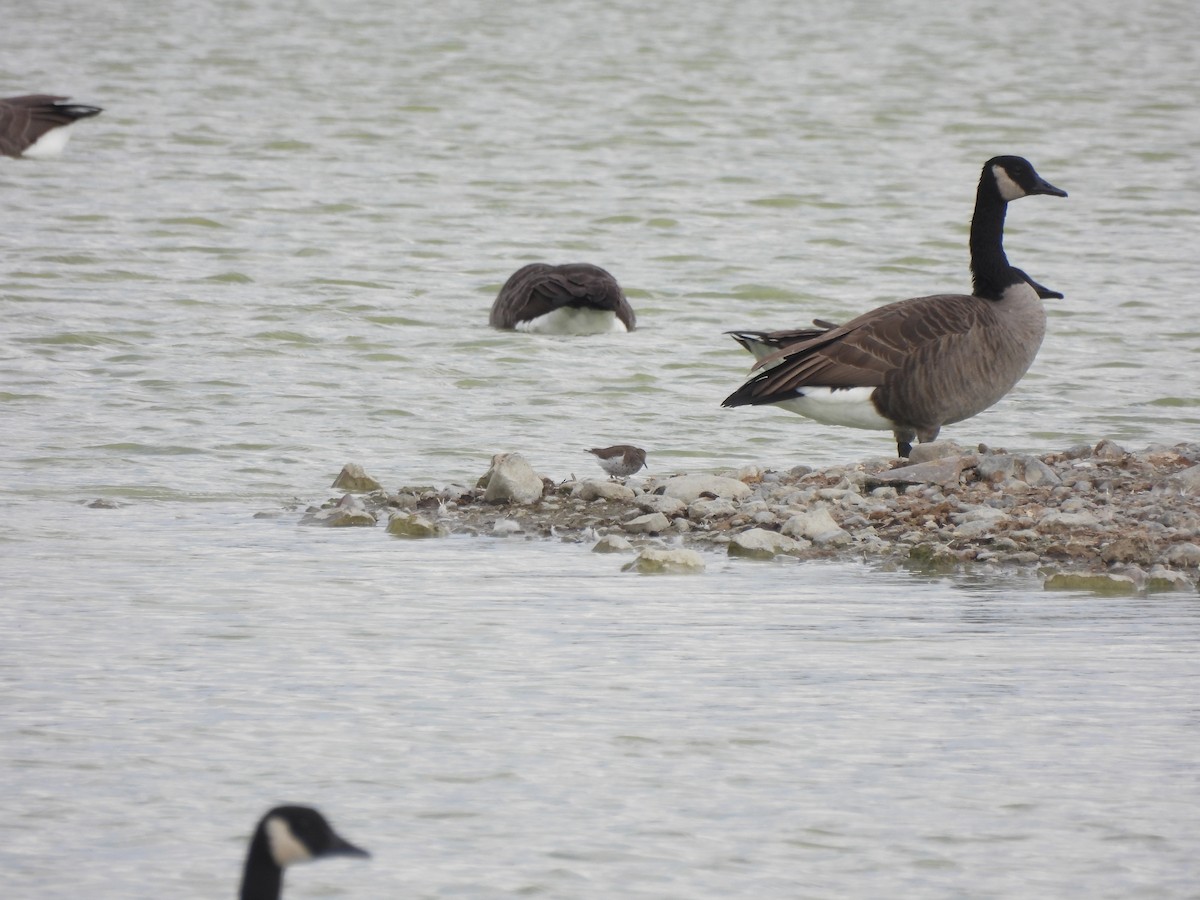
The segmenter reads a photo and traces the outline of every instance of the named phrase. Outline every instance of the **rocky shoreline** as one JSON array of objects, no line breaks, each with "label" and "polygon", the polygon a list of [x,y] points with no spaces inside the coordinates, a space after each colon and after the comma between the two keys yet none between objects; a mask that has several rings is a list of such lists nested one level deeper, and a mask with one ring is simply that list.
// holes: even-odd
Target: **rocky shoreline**
[{"label": "rocky shoreline", "polygon": [[627,567],[642,571],[702,570],[705,551],[755,558],[902,560],[933,572],[975,567],[1036,569],[1048,589],[1082,589],[1110,593],[1180,590],[1195,592],[1200,578],[1200,443],[1156,445],[1132,452],[1109,440],[1036,456],[979,447],[971,451],[947,441],[917,446],[911,460],[877,459],[817,470],[800,467],[784,473],[751,466],[724,474],[632,478],[625,483],[598,478],[555,482],[537,475],[519,454],[500,454],[476,486],[410,487],[388,492],[355,465],[348,465],[333,485],[346,493],[304,514],[306,524],[375,526],[385,519],[390,533],[403,538],[436,537],[456,533],[539,537],[589,544],[597,551],[626,552],[636,557]]}]

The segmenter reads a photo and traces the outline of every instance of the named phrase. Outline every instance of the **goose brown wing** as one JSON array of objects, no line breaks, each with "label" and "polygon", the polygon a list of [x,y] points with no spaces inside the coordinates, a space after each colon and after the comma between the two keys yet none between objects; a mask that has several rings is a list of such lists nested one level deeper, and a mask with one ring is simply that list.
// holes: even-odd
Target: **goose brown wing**
[{"label": "goose brown wing", "polygon": [[968,333],[978,322],[988,301],[964,295],[936,295],[898,302],[871,311],[847,323],[801,343],[790,345],[760,360],[755,367],[761,370],[724,401],[725,406],[768,404],[795,397],[797,391],[807,386],[842,388],[879,386],[902,371],[909,362],[923,355],[923,350],[951,335]]},{"label": "goose brown wing", "polygon": [[531,263],[519,269],[511,275],[502,287],[493,305],[490,320],[493,326],[513,328],[521,321],[528,321],[553,311],[557,306],[551,296],[540,290],[541,286],[553,274],[553,267],[543,263]]},{"label": "goose brown wing", "polygon": [[753,353],[753,345],[781,349],[822,336],[831,328],[838,327],[822,320],[814,320],[814,327],[771,331],[733,331],[725,332],[746,349]]},{"label": "goose brown wing", "polygon": [[56,123],[35,120],[34,115],[38,105],[32,101],[52,101],[57,98],[33,95],[28,97],[20,97],[10,98],[0,101],[0,154],[17,157]]},{"label": "goose brown wing", "polygon": [[553,278],[549,278],[539,287],[559,305],[593,308],[615,312],[625,303],[625,299],[614,277],[601,268],[588,264],[568,264],[557,267]]}]

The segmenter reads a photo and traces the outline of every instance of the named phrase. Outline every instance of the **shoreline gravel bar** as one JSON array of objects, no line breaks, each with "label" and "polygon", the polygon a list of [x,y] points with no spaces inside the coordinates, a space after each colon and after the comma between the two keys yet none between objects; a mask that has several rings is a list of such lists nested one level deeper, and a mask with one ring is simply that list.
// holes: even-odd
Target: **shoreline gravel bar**
[{"label": "shoreline gravel bar", "polygon": [[985,567],[1037,569],[1047,589],[1081,589],[1109,593],[1179,590],[1196,592],[1200,571],[1200,443],[1154,445],[1132,453],[1108,439],[1040,455],[1014,454],[981,446],[971,451],[946,440],[915,447],[911,460],[873,459],[816,470],[801,466],[783,473],[751,466],[717,475],[693,474],[632,478],[626,483],[598,478],[555,482],[537,475],[519,454],[499,454],[476,486],[409,487],[387,492],[357,466],[348,464],[334,484],[344,495],[304,514],[305,523],[340,526],[388,524],[390,534],[411,538],[461,534],[525,536],[591,544],[595,550],[633,553],[684,548],[694,560],[711,550],[751,558],[904,560],[934,572]]}]

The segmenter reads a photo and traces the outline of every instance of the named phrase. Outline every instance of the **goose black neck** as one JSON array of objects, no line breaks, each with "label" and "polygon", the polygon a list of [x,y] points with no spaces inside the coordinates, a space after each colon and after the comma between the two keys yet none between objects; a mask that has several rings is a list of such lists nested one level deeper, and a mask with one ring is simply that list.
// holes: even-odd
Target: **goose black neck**
[{"label": "goose black neck", "polygon": [[279,900],[281,893],[283,871],[275,862],[271,855],[266,833],[260,828],[256,833],[251,843],[245,864],[239,900]]},{"label": "goose black neck", "polygon": [[973,280],[973,295],[987,299],[999,300],[1006,288],[1022,280],[1008,262],[1003,246],[1004,223],[1008,204],[1000,195],[993,172],[985,168],[980,181],[971,225],[969,242]]}]

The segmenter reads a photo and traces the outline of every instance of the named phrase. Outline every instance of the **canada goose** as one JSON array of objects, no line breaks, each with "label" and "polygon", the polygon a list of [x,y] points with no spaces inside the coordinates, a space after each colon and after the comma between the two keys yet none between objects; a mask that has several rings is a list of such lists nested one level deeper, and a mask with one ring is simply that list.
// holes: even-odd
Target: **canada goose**
[{"label": "canada goose", "polygon": [[910,456],[912,440],[934,441],[943,425],[962,421],[993,405],[1014,386],[1032,364],[1045,332],[1045,314],[1038,285],[1009,263],[1003,248],[1003,227],[1008,202],[1027,195],[1068,196],[1039,176],[1027,159],[1000,155],[983,164],[969,238],[973,279],[973,295],[942,294],[895,302],[870,311],[841,326],[797,329],[798,342],[763,355],[756,364],[757,373],[722,402],[725,407],[772,404],[827,424],[893,431],[900,457]]},{"label": "canada goose", "polygon": [[[820,319],[813,319],[813,327],[770,331],[731,331],[725,332],[745,349],[760,360],[780,349],[820,336],[839,326],[835,323]],[[1052,290],[1036,282],[1020,269],[1015,270],[1032,286],[1041,299],[1063,299],[1064,294]]]},{"label": "canada goose", "polygon": [[69,97],[46,95],[28,95],[0,99],[0,154],[16,158],[45,158],[60,155],[69,140],[72,123],[80,119],[95,116],[103,110],[99,107],[68,103]]},{"label": "canada goose", "polygon": [[602,268],[586,263],[555,265],[533,263],[520,268],[503,285],[492,307],[489,322],[492,327],[550,334],[590,334],[633,331],[636,324],[636,317],[615,278]]},{"label": "canada goose", "polygon": [[250,843],[244,869],[239,900],[277,900],[281,895],[283,869],[291,864],[334,855],[369,857],[369,852],[355,846],[336,834],[322,814],[313,808],[301,806],[279,806],[267,812],[258,823]]},{"label": "canada goose", "polygon": [[606,473],[613,477],[624,477],[634,474],[646,465],[646,453],[644,449],[630,445],[615,445],[610,447],[600,448],[593,448],[586,451],[596,456],[599,464]]}]

